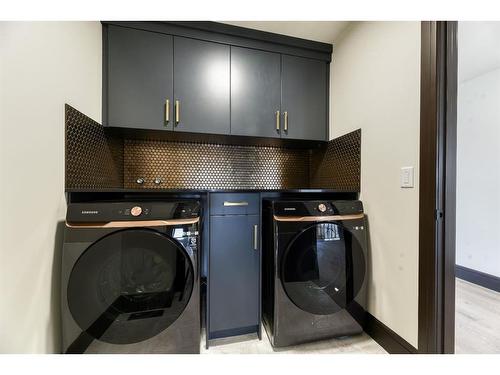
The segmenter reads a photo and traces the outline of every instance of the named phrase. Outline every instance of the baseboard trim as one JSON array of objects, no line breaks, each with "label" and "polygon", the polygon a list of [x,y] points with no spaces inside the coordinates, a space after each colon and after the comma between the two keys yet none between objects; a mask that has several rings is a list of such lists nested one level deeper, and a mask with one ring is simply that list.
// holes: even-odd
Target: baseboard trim
[{"label": "baseboard trim", "polygon": [[500,277],[499,277],[468,268],[460,265],[456,265],[455,270],[455,274],[458,278],[498,292],[500,292]]},{"label": "baseboard trim", "polygon": [[367,322],[365,330],[370,336],[390,354],[415,354],[419,351],[392,330],[369,313],[367,313]]}]

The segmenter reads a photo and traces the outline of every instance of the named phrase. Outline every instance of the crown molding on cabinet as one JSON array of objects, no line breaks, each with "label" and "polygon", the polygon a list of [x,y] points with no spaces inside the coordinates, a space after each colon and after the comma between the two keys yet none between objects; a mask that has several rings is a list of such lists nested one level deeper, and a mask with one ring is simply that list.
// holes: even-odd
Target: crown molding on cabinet
[{"label": "crown molding on cabinet", "polygon": [[230,25],[215,22],[201,21],[181,21],[173,22],[145,21],[102,21],[102,25],[113,25],[166,34],[191,38],[242,47],[251,48],[297,56],[311,58],[331,62],[333,48],[332,44],[325,43],[256,30]]}]

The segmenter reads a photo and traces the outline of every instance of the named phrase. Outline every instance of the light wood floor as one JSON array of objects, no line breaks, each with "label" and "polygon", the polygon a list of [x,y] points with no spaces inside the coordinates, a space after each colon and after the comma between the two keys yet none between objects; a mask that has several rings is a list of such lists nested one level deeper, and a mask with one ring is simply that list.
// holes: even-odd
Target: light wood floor
[{"label": "light wood floor", "polygon": [[365,333],[351,337],[326,340],[284,348],[277,349],[273,349],[263,328],[262,339],[260,342],[255,334],[242,337],[214,340],[209,349],[205,349],[205,338],[203,334],[200,350],[201,354],[272,354],[276,353],[285,354],[346,354],[350,353],[361,354],[386,354],[387,352],[369,336]]},{"label": "light wood floor", "polygon": [[[455,350],[456,354],[468,354],[491,353],[500,354],[500,293],[487,289],[460,279],[456,279],[456,317]],[[254,336],[215,340],[209,349],[205,349],[205,337],[202,338],[201,353],[206,354],[261,354],[284,353],[296,354],[301,353],[322,353],[326,354],[343,353],[356,353],[360,354],[379,353],[386,353],[384,349],[366,334],[345,338],[335,339],[300,345],[278,350],[273,349],[264,330],[261,342]]]},{"label": "light wood floor", "polygon": [[490,353],[500,354],[500,293],[487,289],[460,279],[456,279],[456,314],[455,337],[455,352],[458,354],[469,354]]}]

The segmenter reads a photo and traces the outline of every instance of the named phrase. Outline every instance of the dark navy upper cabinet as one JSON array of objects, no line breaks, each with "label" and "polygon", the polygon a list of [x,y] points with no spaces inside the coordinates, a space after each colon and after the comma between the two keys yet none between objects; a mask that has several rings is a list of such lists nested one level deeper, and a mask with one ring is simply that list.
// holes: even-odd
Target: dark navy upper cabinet
[{"label": "dark navy upper cabinet", "polygon": [[282,101],[281,105],[282,115],[282,138],[327,141],[328,120],[327,118],[328,79],[327,69],[329,65],[323,61],[301,57],[282,55]]},{"label": "dark navy upper cabinet", "polygon": [[230,47],[227,45],[174,36],[174,111],[175,131],[207,133],[216,134],[230,134]]},{"label": "dark navy upper cabinet", "polygon": [[235,193],[212,193],[210,197],[208,284],[207,323],[207,340],[255,332],[260,336],[260,201],[258,193],[239,194]]},{"label": "dark navy upper cabinet", "polygon": [[108,88],[104,92],[107,102],[107,115],[103,116],[104,123],[111,126],[150,129],[173,129],[172,114],[173,80],[173,36],[149,32],[116,26],[109,26],[107,32],[107,73],[103,84]]},{"label": "dark navy upper cabinet", "polygon": [[231,51],[231,134],[252,136],[271,137],[280,137],[279,120],[281,93],[281,69],[280,54],[232,46]]},{"label": "dark navy upper cabinet", "polygon": [[[214,134],[219,141],[243,141],[238,138],[228,139],[227,135],[314,141],[326,141],[328,136],[328,71],[331,52],[331,45],[271,34],[258,33],[251,37],[252,30],[236,28],[231,35],[226,24],[217,32],[218,24],[191,23],[135,22],[103,22],[103,123],[113,127],[172,131],[182,134],[162,133],[157,135],[177,138],[205,140],[200,134]],[[275,145],[275,140],[268,140]]]}]

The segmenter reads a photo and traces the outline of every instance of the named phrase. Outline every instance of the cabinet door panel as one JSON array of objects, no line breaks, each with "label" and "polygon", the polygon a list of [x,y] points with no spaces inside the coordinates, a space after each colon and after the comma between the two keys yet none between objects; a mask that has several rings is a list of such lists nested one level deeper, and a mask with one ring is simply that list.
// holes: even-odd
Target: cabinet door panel
[{"label": "cabinet door panel", "polygon": [[209,325],[210,333],[253,326],[257,326],[259,322],[259,246],[257,242],[257,250],[254,249],[254,226],[259,224],[259,215],[229,215],[227,216],[210,216],[210,223],[209,290]]},{"label": "cabinet door panel", "polygon": [[[108,58],[107,85],[108,125],[113,126],[149,129],[165,129],[172,130],[173,62],[173,36],[114,26],[108,26]],[[166,122],[166,100],[170,100],[170,121]]]},{"label": "cabinet door panel", "polygon": [[276,111],[280,110],[281,83],[280,68],[280,54],[238,47],[231,47],[231,134],[252,136],[271,137],[279,137],[280,133],[276,128]]},{"label": "cabinet door panel", "polygon": [[284,112],[288,113],[288,130],[281,133],[283,138],[314,140],[326,140],[327,134],[327,69],[328,65],[323,61],[287,55],[282,55],[282,104],[281,108],[283,113],[282,119],[284,124],[285,118]]},{"label": "cabinet door panel", "polygon": [[174,37],[174,100],[179,101],[179,121],[173,129],[177,131],[222,134],[230,134],[230,46],[181,37]]}]

